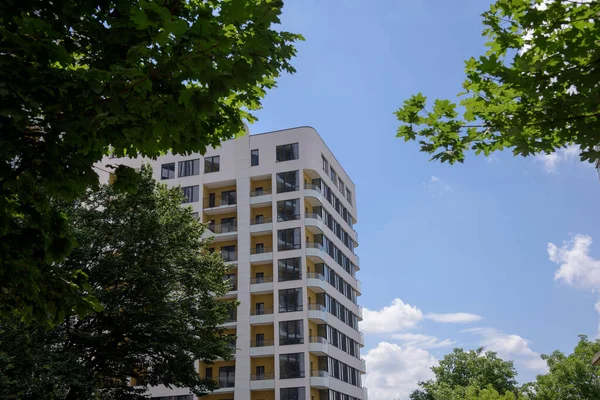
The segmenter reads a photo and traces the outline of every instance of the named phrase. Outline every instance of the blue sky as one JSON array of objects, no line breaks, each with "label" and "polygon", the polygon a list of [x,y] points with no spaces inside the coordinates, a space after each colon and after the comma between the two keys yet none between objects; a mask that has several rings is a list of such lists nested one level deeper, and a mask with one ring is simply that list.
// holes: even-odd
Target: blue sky
[{"label": "blue sky", "polygon": [[316,128],[356,184],[360,242],[357,252],[361,256],[362,305],[368,309],[362,329],[366,332],[366,346],[363,350],[369,374],[364,380],[371,400],[404,399],[418,380],[429,378],[428,368],[455,346],[473,348],[483,345],[500,352],[503,357],[515,360],[521,382],[533,379],[544,367],[537,360],[538,353],[573,350],[580,334],[597,336],[599,315],[594,306],[600,297],[593,289],[600,286],[600,227],[597,207],[600,201],[600,182],[594,169],[577,161],[576,150],[561,151],[557,156],[522,159],[505,152],[489,158],[470,156],[463,165],[432,164],[414,143],[406,143],[393,137],[398,124],[393,113],[407,97],[420,91],[427,96],[452,98],[459,92],[463,76],[463,60],[484,53],[480,15],[490,3],[480,0],[445,1],[439,0],[326,0],[287,1],[284,9],[283,29],[305,35],[306,42],[298,44],[299,56],[292,62],[299,72],[281,78],[277,88],[268,93],[257,122],[249,128],[254,133],[306,125]]}]

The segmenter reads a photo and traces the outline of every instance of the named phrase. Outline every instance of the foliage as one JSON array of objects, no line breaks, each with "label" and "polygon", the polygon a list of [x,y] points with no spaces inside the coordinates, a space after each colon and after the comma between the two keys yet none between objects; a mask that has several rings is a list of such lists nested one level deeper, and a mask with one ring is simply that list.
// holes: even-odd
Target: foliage
[{"label": "foliage", "polygon": [[586,399],[600,399],[600,367],[595,367],[591,364],[594,354],[600,351],[600,338],[590,342],[585,335],[581,335],[580,340],[572,354],[565,356],[561,351],[556,351],[549,355],[542,356],[546,361],[549,368],[548,374],[538,376],[536,380],[532,385],[533,393],[535,393],[535,400],[563,400]]},{"label": "foliage", "polygon": [[465,395],[467,388],[476,396],[482,391],[482,395],[488,393],[488,389],[494,390],[502,396],[510,392],[514,394],[518,392],[515,378],[517,374],[511,361],[504,361],[491,351],[485,352],[481,349],[465,351],[457,347],[453,352],[444,356],[437,367],[431,367],[436,378],[423,382],[419,382],[420,389],[414,391],[410,396],[410,400],[429,400],[448,399],[459,398]]},{"label": "foliage", "polygon": [[73,234],[80,245],[57,267],[65,271],[80,270],[88,274],[91,294],[99,300],[103,310],[82,318],[74,316],[68,317],[53,330],[47,331],[34,324],[26,326],[14,318],[0,321],[0,398],[134,399],[143,395],[146,388],[129,386],[130,377],[143,384],[188,387],[197,395],[214,388],[214,382],[201,379],[195,368],[195,360],[211,361],[229,357],[231,337],[218,327],[227,317],[234,303],[219,302],[215,297],[228,292],[227,284],[222,281],[227,268],[218,254],[210,254],[202,238],[203,227],[187,208],[181,207],[182,194],[179,188],[169,189],[152,181],[150,168],[143,168],[141,180],[134,193],[123,193],[110,186],[104,186],[84,200],[60,208],[73,223]]},{"label": "foliage", "polygon": [[515,155],[527,156],[538,153],[551,153],[560,148],[571,145],[579,145],[581,160],[594,162],[600,154],[596,146],[600,145],[600,108],[597,100],[600,95],[600,48],[598,44],[600,29],[597,23],[600,16],[600,1],[497,0],[483,16],[484,33],[489,39],[486,55],[465,61],[466,78],[460,100],[461,113],[454,102],[438,99],[428,106],[426,97],[419,93],[406,100],[396,114],[401,124],[396,135],[406,141],[419,139],[421,151],[432,154],[432,159],[451,163],[464,161],[465,155],[469,150],[486,155],[509,147]]},{"label": "foliage", "polygon": [[[0,3],[0,231],[0,313],[7,315],[17,311],[23,319],[52,323],[75,311],[82,315],[97,307],[97,302],[90,296],[83,272],[60,270],[57,265],[77,244],[68,232],[67,215],[52,206],[52,198],[72,200],[99,184],[92,166],[111,150],[115,155],[155,157],[167,151],[182,154],[200,152],[244,131],[243,119],[253,121],[252,110],[258,109],[266,90],[275,86],[275,79],[283,72],[294,73],[289,61],[295,54],[293,43],[302,36],[275,30],[283,5],[282,0],[55,0],[5,0]],[[135,187],[130,170],[120,166],[118,185],[124,188]]]}]

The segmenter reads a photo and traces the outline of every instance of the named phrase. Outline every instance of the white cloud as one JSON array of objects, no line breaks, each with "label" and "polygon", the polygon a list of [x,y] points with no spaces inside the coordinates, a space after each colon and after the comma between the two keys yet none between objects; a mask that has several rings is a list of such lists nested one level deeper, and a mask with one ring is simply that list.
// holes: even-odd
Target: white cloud
[{"label": "white cloud", "polygon": [[430,313],[424,316],[425,318],[436,322],[443,323],[467,323],[479,321],[483,318],[476,314],[461,312],[457,313],[442,313],[444,314],[436,313]]},{"label": "white cloud", "polygon": [[424,349],[435,348],[439,348],[453,346],[457,342],[449,339],[440,340],[436,337],[423,334],[409,333],[403,333],[401,334],[397,334],[391,335],[391,338],[401,341],[403,346],[409,346]]},{"label": "white cloud", "polygon": [[579,160],[580,149],[576,145],[571,145],[564,148],[557,149],[554,153],[546,154],[545,153],[536,155],[537,160],[543,163],[545,171],[548,173],[556,173],[558,165],[571,163],[574,161]]},{"label": "white cloud", "polygon": [[529,369],[540,371],[546,370],[546,363],[540,358],[540,354],[532,350],[529,346],[529,341],[518,335],[512,334],[506,334],[494,328],[472,328],[464,331],[472,333],[481,337],[479,344],[487,349],[497,352],[500,357],[507,359],[512,359],[517,363]]},{"label": "white cloud", "polygon": [[381,342],[365,355],[368,373],[363,380],[364,386],[368,388],[369,400],[376,400],[408,399],[409,393],[418,388],[417,383],[434,377],[430,368],[438,364],[437,360],[428,351],[410,346],[400,346],[396,344],[385,342]]},{"label": "white cloud", "polygon": [[395,298],[390,306],[387,306],[377,311],[364,309],[364,317],[360,324],[361,329],[365,332],[370,333],[389,333],[398,332],[414,328],[423,317],[422,311],[416,307],[405,303],[400,298]]},{"label": "white cloud", "polygon": [[[589,256],[590,248],[593,242],[590,235],[576,234],[570,241],[566,241],[559,247],[552,243],[549,243],[547,248],[549,259],[560,266],[556,272],[554,278],[557,281],[562,281],[576,288],[593,292],[597,292],[600,287],[600,260]],[[600,299],[595,303],[595,309],[600,315]],[[597,335],[600,339],[600,324],[599,322]]]},{"label": "white cloud", "polygon": [[589,252],[592,241],[591,236],[587,235],[577,234],[569,242],[564,242],[560,248],[550,242],[547,248],[549,259],[560,266],[556,272],[554,279],[563,281],[572,286],[582,289],[592,290],[600,288],[600,261],[589,256]]},{"label": "white cloud", "polygon": [[423,183],[426,189],[437,195],[441,195],[452,190],[449,184],[448,184],[440,178],[436,176],[432,176],[429,180]]}]

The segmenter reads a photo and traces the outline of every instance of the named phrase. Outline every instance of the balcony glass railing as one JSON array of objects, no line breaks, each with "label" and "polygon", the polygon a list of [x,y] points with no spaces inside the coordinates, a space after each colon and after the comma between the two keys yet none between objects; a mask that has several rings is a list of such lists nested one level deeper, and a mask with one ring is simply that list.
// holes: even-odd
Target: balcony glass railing
[{"label": "balcony glass railing", "polygon": [[264,276],[260,277],[257,277],[251,278],[251,284],[257,284],[268,283],[272,283],[273,281],[273,277],[271,276]]},{"label": "balcony glass railing", "polygon": [[272,247],[255,247],[250,249],[250,254],[259,254],[268,253],[272,253]]},{"label": "balcony glass railing", "polygon": [[329,375],[328,371],[324,370],[311,370],[310,372],[310,376],[313,377],[328,377]]},{"label": "balcony glass railing", "polygon": [[273,346],[274,344],[274,340],[272,339],[262,339],[264,340],[252,341],[250,342],[250,346],[253,347],[264,347]]},{"label": "balcony glass railing", "polygon": [[327,339],[327,338],[320,336],[311,336],[310,339],[310,343],[320,343],[325,344],[328,342]]},{"label": "balcony glass railing", "polygon": [[252,316],[263,315],[269,315],[273,314],[274,310],[273,308],[253,308],[255,309],[251,309],[251,314]]},{"label": "balcony glass railing", "polygon": [[253,381],[272,380],[274,379],[274,374],[272,373],[268,374],[264,373],[266,374],[251,374],[250,376],[250,380]]},{"label": "balcony glass railing", "polygon": [[237,204],[237,199],[236,195],[231,195],[224,197],[214,197],[216,198],[209,197],[203,199],[203,208],[212,208],[226,206],[232,206]]},{"label": "balcony glass railing", "polygon": [[250,225],[256,225],[272,223],[272,218],[270,217],[264,217],[260,218],[251,218],[250,221]]},{"label": "balcony glass railing", "polygon": [[322,221],[322,216],[320,213],[310,212],[306,212],[305,214],[305,218],[318,219],[316,220]]},{"label": "balcony glass railing", "polygon": [[314,248],[322,251],[324,250],[324,246],[321,243],[317,242],[306,242],[306,247],[309,248]]},{"label": "balcony glass railing", "polygon": [[210,224],[206,227],[215,234],[229,233],[236,232],[237,232],[237,223],[228,223],[224,224]]},{"label": "balcony glass railing", "polygon": [[305,376],[305,372],[303,371],[294,371],[290,372],[280,372],[280,379],[285,379],[304,378]]},{"label": "balcony glass railing", "polygon": [[250,191],[250,197],[255,197],[260,196],[273,194],[271,189],[260,189],[262,190],[258,190]]},{"label": "balcony glass railing", "polygon": [[304,338],[302,337],[299,337],[295,338],[284,338],[280,339],[279,344],[280,345],[288,345],[303,344],[304,342]]},{"label": "balcony glass railing", "polygon": [[320,304],[316,303],[309,303],[308,306],[309,308],[307,309],[317,311],[326,312],[326,308],[325,305]]},{"label": "balcony glass railing", "polygon": [[317,279],[323,281],[325,281],[325,276],[320,273],[319,273],[309,272],[311,273],[307,273],[307,278],[310,279]]},{"label": "balcony glass railing", "polygon": [[321,187],[318,185],[317,185],[310,183],[304,183],[304,189],[307,190],[314,190],[320,193],[321,193]]}]

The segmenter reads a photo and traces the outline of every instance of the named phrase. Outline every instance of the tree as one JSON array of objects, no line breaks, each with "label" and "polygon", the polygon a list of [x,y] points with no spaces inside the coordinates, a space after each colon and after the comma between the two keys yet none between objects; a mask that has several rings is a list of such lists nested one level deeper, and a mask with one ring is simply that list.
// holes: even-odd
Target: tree
[{"label": "tree", "polygon": [[[0,313],[6,315],[17,312],[26,320],[34,319],[52,324],[72,312],[85,314],[98,305],[87,293],[86,276],[80,271],[65,271],[56,267],[76,245],[68,229],[66,214],[53,207],[52,198],[72,200],[99,184],[93,165],[111,151],[118,155],[155,157],[167,151],[180,154],[199,152],[244,132],[243,120],[253,121],[252,110],[258,109],[266,90],[275,86],[275,79],[283,72],[294,73],[289,61],[295,54],[293,43],[302,36],[274,29],[283,6],[282,0],[87,0],[83,1],[67,0],[7,0],[0,3],[0,224]],[[124,188],[134,188],[132,169],[117,167],[118,184]]]},{"label": "tree", "polygon": [[531,385],[535,400],[564,400],[587,399],[600,399],[600,367],[596,367],[591,364],[591,360],[596,352],[600,351],[600,338],[590,342],[585,335],[581,335],[579,341],[572,354],[565,356],[561,351],[556,351],[549,355],[542,356],[546,361],[549,368],[549,373],[538,376],[535,382]]},{"label": "tree", "polygon": [[17,318],[0,320],[0,399],[28,398],[47,399],[130,399],[141,398],[146,388],[129,386],[129,377],[141,384],[188,387],[198,396],[215,387],[214,382],[200,378],[195,367],[195,360],[207,362],[230,357],[232,337],[224,334],[218,326],[225,321],[235,303],[220,302],[214,297],[226,294],[229,285],[222,280],[227,268],[218,254],[210,254],[202,237],[203,227],[192,214],[190,209],[181,207],[183,196],[179,188],[169,189],[152,181],[150,168],[143,168],[141,180],[133,193],[123,193],[110,186],[104,186],[84,200],[60,208],[72,222],[72,233],[79,245],[58,267],[66,271],[81,270],[89,277],[90,293],[98,299],[104,310],[84,317],[70,316],[50,332],[34,324],[29,326],[19,322]]},{"label": "tree", "polygon": [[428,105],[427,98],[420,93],[409,98],[395,114],[401,123],[396,135],[406,141],[418,139],[421,151],[431,154],[433,160],[452,163],[464,161],[465,153],[470,150],[487,156],[493,152],[508,148],[516,155],[527,156],[538,153],[551,153],[560,148],[572,145],[579,146],[581,161],[595,162],[600,155],[600,108],[597,100],[600,94],[600,49],[598,45],[600,9],[600,1],[552,0],[497,0],[483,16],[484,33],[489,39],[486,55],[476,58],[470,58],[466,63],[460,114],[454,101],[439,99]]},{"label": "tree", "polygon": [[444,356],[437,367],[431,367],[436,378],[423,382],[419,382],[420,389],[414,391],[410,396],[410,400],[439,400],[465,398],[468,389],[472,395],[478,395],[480,390],[485,394],[487,389],[495,391],[501,396],[511,393],[516,396],[518,392],[515,378],[517,374],[511,361],[504,361],[491,351],[485,352],[481,349],[465,351],[457,347],[453,352]]}]

